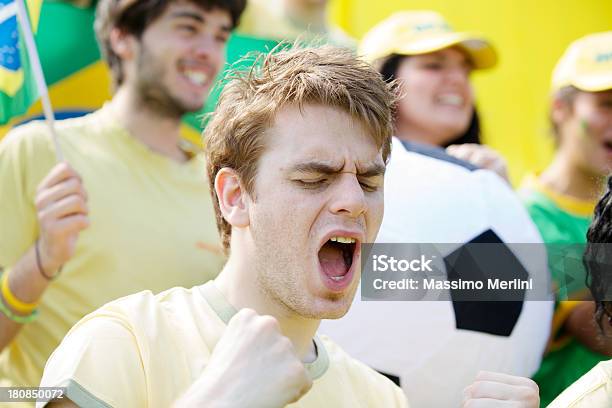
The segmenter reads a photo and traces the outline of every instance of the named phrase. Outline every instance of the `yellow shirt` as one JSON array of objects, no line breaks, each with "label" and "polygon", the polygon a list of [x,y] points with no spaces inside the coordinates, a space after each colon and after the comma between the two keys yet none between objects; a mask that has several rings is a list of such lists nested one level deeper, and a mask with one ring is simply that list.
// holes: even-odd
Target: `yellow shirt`
[{"label": "yellow shirt", "polygon": [[574,383],[556,398],[547,408],[587,408],[612,407],[612,360],[601,362]]},{"label": "yellow shirt", "polygon": [[[155,296],[147,291],[112,302],[81,320],[69,333],[47,363],[41,386],[67,386],[67,396],[80,406],[95,407],[170,407],[201,374],[228,322],[236,311],[216,288],[213,281],[190,289],[175,288]],[[315,361],[306,365],[314,382],[310,391],[300,400],[289,406],[295,408],[344,407],[348,408],[367,407],[408,407],[403,392],[385,377],[350,357],[326,337],[315,337],[317,356]]]},{"label": "yellow shirt", "polygon": [[[0,355],[0,381],[3,385],[36,386],[40,381],[46,360],[70,328],[83,317],[111,300],[148,289],[156,293],[178,285],[190,287],[214,278],[222,268],[224,257],[219,253],[220,243],[203,162],[198,155],[182,165],[152,151],[118,126],[108,106],[85,117],[57,122],[60,144],[67,161],[80,173],[89,196],[90,226],[80,234],[75,255],[64,267],[60,276],[51,283],[41,299],[40,314],[36,321],[25,326]],[[37,239],[38,226],[34,202],[37,185],[55,164],[54,150],[45,123],[38,122],[19,127],[0,142],[0,265],[10,272],[10,268]]]},{"label": "yellow shirt", "polygon": [[245,35],[268,39],[293,41],[299,38],[306,41],[317,40],[351,49],[356,49],[358,43],[337,26],[329,25],[324,31],[318,32],[309,27],[303,27],[292,21],[286,15],[282,0],[249,0],[246,8],[240,19],[240,23],[237,29],[237,33]]}]

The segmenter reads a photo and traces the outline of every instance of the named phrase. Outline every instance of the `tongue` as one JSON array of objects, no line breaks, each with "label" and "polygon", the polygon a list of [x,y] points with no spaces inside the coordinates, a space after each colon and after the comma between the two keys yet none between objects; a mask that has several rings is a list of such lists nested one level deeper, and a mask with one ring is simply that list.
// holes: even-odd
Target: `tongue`
[{"label": "tongue", "polygon": [[318,255],[320,263],[325,274],[330,277],[337,277],[345,275],[348,271],[344,260],[343,253],[341,249],[335,247],[328,243],[326,243],[320,250]]}]

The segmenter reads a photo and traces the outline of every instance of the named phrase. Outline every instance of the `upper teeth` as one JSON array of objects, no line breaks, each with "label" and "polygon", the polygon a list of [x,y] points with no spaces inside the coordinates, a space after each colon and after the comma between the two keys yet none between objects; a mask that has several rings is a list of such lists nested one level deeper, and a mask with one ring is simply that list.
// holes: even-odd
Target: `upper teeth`
[{"label": "upper teeth", "polygon": [[459,106],[463,105],[464,101],[463,97],[457,94],[446,94],[438,96],[439,101],[446,104]]},{"label": "upper teeth", "polygon": [[200,71],[186,70],[184,73],[190,81],[199,86],[201,86],[205,84],[207,80],[208,76],[204,73]]},{"label": "upper teeth", "polygon": [[354,243],[357,241],[353,238],[349,237],[344,237],[336,236],[329,239],[332,241],[343,243]]}]

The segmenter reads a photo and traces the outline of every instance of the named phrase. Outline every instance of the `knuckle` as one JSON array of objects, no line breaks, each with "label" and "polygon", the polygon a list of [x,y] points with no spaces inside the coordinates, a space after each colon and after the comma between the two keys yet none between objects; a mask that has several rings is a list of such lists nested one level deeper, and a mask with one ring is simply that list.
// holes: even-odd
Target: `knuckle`
[{"label": "knuckle", "polygon": [[46,229],[48,229],[50,226],[51,221],[50,216],[48,212],[43,210],[38,213],[38,217],[40,226]]},{"label": "knuckle", "polygon": [[537,395],[537,394],[533,388],[529,386],[521,386],[519,391],[517,393],[520,398],[526,401],[530,401],[530,402],[534,401]]},{"label": "knuckle", "polygon": [[293,347],[292,343],[291,342],[287,337],[283,336],[281,336],[278,340],[278,344],[280,349],[283,351],[290,351]]},{"label": "knuckle", "polygon": [[37,210],[42,210],[44,207],[45,202],[44,197],[43,197],[39,194],[37,194],[34,203]]},{"label": "knuckle", "polygon": [[81,186],[81,184],[79,180],[75,177],[72,178],[67,181],[66,186],[66,188],[71,190],[78,190]]},{"label": "knuckle", "polygon": [[527,378],[528,386],[532,388],[536,393],[536,395],[539,395],[539,387],[537,383],[533,380],[529,378]]},{"label": "knuckle", "polygon": [[302,371],[303,365],[296,359],[292,359],[287,365],[287,369],[289,373],[289,377],[293,379],[296,382],[300,382],[300,384],[303,380],[303,375]]},{"label": "knuckle", "polygon": [[258,320],[258,325],[259,325],[261,329],[268,330],[279,330],[279,326],[277,321],[274,317],[266,315],[267,316],[259,316],[257,320]]},{"label": "knuckle", "polygon": [[246,323],[250,320],[251,320],[254,315],[254,311],[251,309],[245,308],[238,311],[238,313],[231,319],[230,323],[238,324],[239,323]]},{"label": "knuckle", "polygon": [[86,205],[86,201],[85,201],[84,197],[80,196],[76,196],[76,204],[83,209],[85,209]]}]

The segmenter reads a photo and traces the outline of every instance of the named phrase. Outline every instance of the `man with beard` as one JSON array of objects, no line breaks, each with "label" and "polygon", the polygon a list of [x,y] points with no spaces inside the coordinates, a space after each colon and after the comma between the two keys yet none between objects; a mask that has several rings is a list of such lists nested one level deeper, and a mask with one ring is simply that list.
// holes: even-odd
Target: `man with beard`
[{"label": "man with beard", "polygon": [[80,318],[113,299],[147,289],[158,292],[177,285],[189,286],[214,278],[222,268],[224,258],[214,223],[213,205],[201,172],[203,158],[182,146],[179,132],[182,114],[200,109],[224,60],[225,44],[244,7],[244,0],[157,1],[103,0],[99,2],[95,26],[102,51],[112,72],[116,92],[112,100],[99,110],[87,116],[56,123],[59,140],[66,162],[56,163],[54,148],[46,127],[39,122],[16,128],[0,145],[0,263],[2,269],[0,307],[0,383],[16,386],[35,386],[39,383],[46,360],[67,332]]}]

